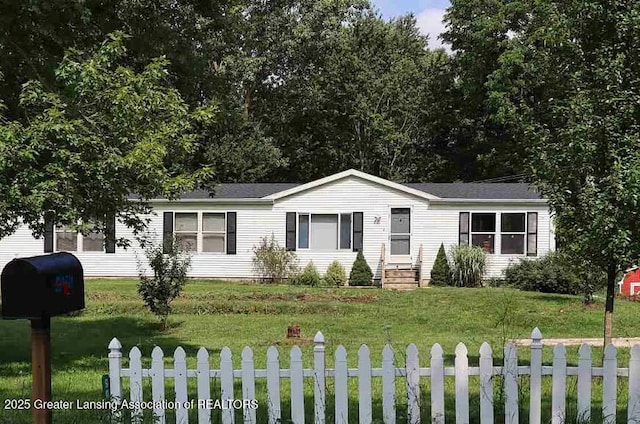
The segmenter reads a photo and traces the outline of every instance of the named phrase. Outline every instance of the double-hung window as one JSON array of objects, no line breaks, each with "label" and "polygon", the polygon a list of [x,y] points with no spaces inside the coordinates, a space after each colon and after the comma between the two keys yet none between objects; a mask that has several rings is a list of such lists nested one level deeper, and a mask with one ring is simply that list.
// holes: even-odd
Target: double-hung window
[{"label": "double-hung window", "polygon": [[[502,213],[474,212],[459,212],[459,244],[464,245],[469,244],[483,248],[488,253],[496,253],[495,239],[499,237],[499,253],[506,255],[518,255],[537,256],[537,250],[538,212],[506,212]],[[499,220],[499,231],[496,225]]]},{"label": "double-hung window", "polygon": [[501,254],[525,254],[525,238],[526,234],[525,213],[501,213]]},{"label": "double-hung window", "polygon": [[297,245],[298,249],[328,250],[347,249],[351,249],[352,245],[351,235],[352,231],[352,213],[330,214],[320,214],[298,213],[297,225],[298,223]]},{"label": "double-hung window", "polygon": [[202,252],[216,252],[223,253],[225,250],[225,213],[203,213],[202,232],[203,241],[202,246]]},{"label": "double-hung window", "polygon": [[488,253],[494,253],[495,245],[496,221],[496,213],[471,213],[471,244],[482,248]]},{"label": "double-hung window", "polygon": [[198,220],[198,213],[192,212],[182,212],[178,213],[175,213],[175,223],[174,232],[176,239],[186,251],[193,252],[197,252],[198,242],[198,229],[199,225]]},{"label": "double-hung window", "polygon": [[55,233],[56,251],[86,252],[104,252],[105,244],[105,240],[104,233],[99,231],[92,231],[85,235],[71,228],[69,225],[56,226]]},{"label": "double-hung window", "polygon": [[236,212],[165,212],[164,219],[165,237],[173,235],[185,250],[192,252],[219,253],[236,254]]}]

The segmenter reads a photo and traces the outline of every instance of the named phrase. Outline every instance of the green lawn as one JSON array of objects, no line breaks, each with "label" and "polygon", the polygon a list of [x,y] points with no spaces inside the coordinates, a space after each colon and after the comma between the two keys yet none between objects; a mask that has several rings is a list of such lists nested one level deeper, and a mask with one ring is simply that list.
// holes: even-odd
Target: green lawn
[{"label": "green lawn", "polygon": [[[373,365],[379,368],[382,348],[386,342],[392,343],[401,362],[406,344],[415,343],[421,355],[422,366],[428,366],[430,347],[437,342],[444,347],[447,365],[452,365],[455,345],[462,341],[468,346],[471,365],[477,365],[479,346],[486,340],[493,346],[497,364],[501,355],[501,347],[507,338],[526,338],[537,325],[545,337],[599,337],[602,332],[602,303],[584,308],[579,297],[520,292],[512,289],[474,289],[432,288],[409,292],[382,291],[378,289],[317,289],[206,281],[189,282],[182,298],[175,302],[169,331],[161,331],[154,316],[146,312],[136,293],[135,280],[87,280],[87,309],[79,316],[54,318],[52,322],[53,399],[76,400],[101,400],[100,377],[108,371],[107,346],[112,337],[118,337],[127,351],[134,345],[139,346],[147,359],[154,345],[161,346],[168,357],[178,345],[185,347],[193,368],[196,350],[203,345],[211,352],[213,366],[217,366],[217,355],[222,346],[229,346],[234,353],[234,363],[239,367],[239,353],[246,344],[253,348],[257,368],[265,367],[265,353],[268,345],[279,344],[282,367],[287,367],[289,344],[285,337],[287,325],[300,324],[305,367],[311,367],[312,338],[319,329],[326,336],[328,362],[332,352],[340,343],[348,349],[350,366],[356,366],[358,347],[364,342],[371,348]],[[0,400],[29,397],[30,381],[29,321],[15,321],[0,321]],[[614,328],[616,337],[639,336],[637,326],[640,304],[620,300],[616,302]],[[54,416],[54,423],[80,423],[101,421],[101,414],[95,411],[58,411]],[[31,420],[29,411],[7,411],[0,407],[0,423],[27,423]],[[353,420],[357,420],[355,381],[351,404]],[[621,349],[619,363],[624,367],[628,361],[628,349]],[[524,363],[528,360],[527,348],[521,348],[518,355]],[[575,362],[577,348],[569,347],[569,362]],[[447,398],[448,413],[454,410],[453,399]],[[551,349],[545,347],[545,361],[551,361]],[[594,356],[599,362],[602,350],[594,348]],[[428,415],[428,393],[426,389],[424,406]],[[624,381],[620,386],[622,402],[626,385]],[[313,405],[310,397],[306,409]],[[402,406],[398,415],[402,420]]]}]

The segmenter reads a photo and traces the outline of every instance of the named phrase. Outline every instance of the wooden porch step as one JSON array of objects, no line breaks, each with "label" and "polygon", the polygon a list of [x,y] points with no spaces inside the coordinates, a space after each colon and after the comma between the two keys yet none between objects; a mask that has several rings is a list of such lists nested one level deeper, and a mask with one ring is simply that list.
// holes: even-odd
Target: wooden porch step
[{"label": "wooden porch step", "polygon": [[418,283],[417,277],[413,276],[411,277],[389,277],[385,278],[385,286],[388,284],[394,284],[392,283],[403,284],[409,284]]},{"label": "wooden porch step", "polygon": [[417,279],[417,270],[413,269],[386,269],[385,272],[385,280],[391,278],[412,278]]},{"label": "wooden porch step", "polygon": [[385,281],[384,289],[397,290],[414,290],[419,288],[419,285],[417,281],[416,281],[409,283],[390,283]]}]

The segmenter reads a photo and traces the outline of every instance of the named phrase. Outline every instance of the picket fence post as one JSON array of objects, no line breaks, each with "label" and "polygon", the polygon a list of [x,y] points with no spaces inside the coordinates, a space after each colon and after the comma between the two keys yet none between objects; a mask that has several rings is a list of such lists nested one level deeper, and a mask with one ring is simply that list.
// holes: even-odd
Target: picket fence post
[{"label": "picket fence post", "polygon": [[386,344],[383,350],[382,361],[382,394],[383,418],[384,424],[395,424],[396,420],[395,399],[395,373],[394,354],[390,345]]},{"label": "picket fence post", "polygon": [[563,344],[559,343],[554,348],[552,379],[552,424],[562,424],[567,421],[566,412],[566,378],[567,372],[566,367],[567,363],[566,358],[566,350]]},{"label": "picket fence post", "polygon": [[295,424],[304,424],[305,420],[304,409],[304,395],[303,374],[302,353],[300,348],[296,345],[291,349],[290,356],[290,369],[291,375],[290,379],[291,395],[291,421]]},{"label": "picket fence post", "polygon": [[[210,380],[209,357],[208,351],[202,346],[197,353],[197,389],[198,399],[202,400],[205,404],[210,398]],[[205,407],[198,407],[198,424],[211,424],[211,410]]]},{"label": "picket fence post", "polygon": [[407,388],[408,420],[409,424],[420,424],[421,420],[420,413],[421,396],[420,387],[420,376],[419,353],[416,345],[412,343],[407,347],[406,354],[406,378]]},{"label": "picket fence post", "polygon": [[[224,347],[220,353],[220,367],[221,389],[221,393],[220,400],[224,403],[231,402],[234,398],[233,380],[234,381],[233,373],[232,352],[228,347]],[[234,424],[234,413],[232,408],[222,408],[222,424]]]},{"label": "picket fence post", "polygon": [[592,364],[591,349],[589,345],[584,342],[579,349],[578,371],[577,390],[577,422],[591,422],[591,407],[592,379]]},{"label": "picket fence post", "polygon": [[122,364],[122,351],[121,353],[122,346],[118,339],[114,337],[108,345],[109,352],[108,356],[109,364],[109,372],[110,394],[113,399],[119,402],[122,398],[121,376]]},{"label": "picket fence post", "polygon": [[604,350],[603,371],[603,380],[602,411],[603,423],[608,424],[612,424],[616,423],[616,411],[617,389],[617,366],[616,349],[613,344],[609,344]]},{"label": "picket fence post", "polygon": [[315,424],[325,424],[326,394],[325,371],[326,364],[325,359],[325,340],[323,335],[319,330],[313,339],[314,345],[313,351],[314,359],[314,416]]},{"label": "picket fence post", "polygon": [[280,369],[278,351],[276,347],[270,346],[267,351],[267,396],[268,418],[268,424],[278,424],[281,420],[281,410],[280,387]]},{"label": "picket fence post", "polygon": [[174,371],[175,375],[174,379],[175,387],[175,399],[178,404],[176,408],[176,423],[183,424],[188,424],[188,410],[185,406],[188,399],[187,390],[187,374],[186,353],[183,348],[179,346],[174,350]]},{"label": "picket fence post", "polygon": [[[142,373],[141,352],[137,346],[134,346],[129,353],[129,360],[130,376],[129,380],[130,392],[130,401],[133,403],[142,401],[142,392],[143,388],[142,383]],[[135,423],[141,421],[143,412],[141,408],[138,407],[133,409],[131,421]]]},{"label": "picket fence post", "polygon": [[[241,359],[242,357],[242,399],[247,400],[255,399],[255,370],[253,360],[253,353],[250,347],[246,346],[245,347],[242,352]],[[255,409],[249,408],[245,405],[243,405],[243,413],[244,423],[255,424],[257,423]]]},{"label": "picket fence post", "polygon": [[444,386],[444,371],[443,348],[437,343],[432,346],[431,352],[431,360],[430,364],[431,370],[431,422],[434,424],[444,424],[445,420]]},{"label": "picket fence post", "polygon": [[504,410],[505,414],[505,424],[519,424],[518,393],[518,364],[516,347],[514,343],[508,342],[504,348],[504,364],[503,368],[504,388],[505,406]]},{"label": "picket fence post", "polygon": [[334,368],[335,372],[334,383],[335,381],[335,424],[348,424],[348,377],[347,354],[346,349],[341,344],[336,349],[334,358],[335,364]]},{"label": "picket fence post", "polygon": [[480,369],[480,424],[490,424],[494,422],[493,395],[493,363],[492,350],[490,346],[486,341],[481,346],[479,351],[480,355],[479,365]]},{"label": "picket fence post", "polygon": [[158,424],[165,424],[165,411],[161,405],[165,398],[165,378],[164,365],[163,352],[161,348],[156,345],[152,351],[152,355],[151,371],[150,375],[152,380],[152,398],[154,402],[154,406],[153,410],[154,418]]},{"label": "picket fence post", "polygon": [[455,398],[456,424],[469,424],[469,392],[468,388],[469,382],[468,351],[464,343],[460,343],[456,346],[455,353]]},{"label": "picket fence post", "polygon": [[530,399],[529,422],[531,424],[541,424],[541,405],[542,383],[542,335],[538,327],[535,327],[531,334],[532,343],[531,343],[530,376]]},{"label": "picket fence post", "polygon": [[359,413],[359,424],[371,424],[372,420],[372,398],[371,375],[371,364],[369,348],[364,344],[362,344],[358,352],[358,391]]}]

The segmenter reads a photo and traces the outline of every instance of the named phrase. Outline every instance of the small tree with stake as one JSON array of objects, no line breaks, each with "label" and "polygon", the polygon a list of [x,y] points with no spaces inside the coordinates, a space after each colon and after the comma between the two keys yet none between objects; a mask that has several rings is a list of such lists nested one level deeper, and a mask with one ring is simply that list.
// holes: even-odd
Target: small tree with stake
[{"label": "small tree with stake", "polygon": [[149,266],[153,272],[153,277],[146,276],[143,265],[139,262],[139,277],[138,292],[151,312],[160,317],[163,330],[167,328],[168,317],[171,312],[171,302],[179,296],[187,279],[187,272],[190,267],[191,258],[183,248],[179,241],[172,238],[166,241],[165,245],[152,245],[144,251],[149,263]]}]

